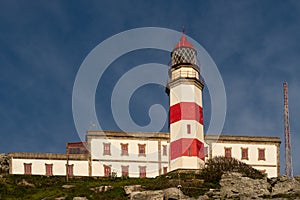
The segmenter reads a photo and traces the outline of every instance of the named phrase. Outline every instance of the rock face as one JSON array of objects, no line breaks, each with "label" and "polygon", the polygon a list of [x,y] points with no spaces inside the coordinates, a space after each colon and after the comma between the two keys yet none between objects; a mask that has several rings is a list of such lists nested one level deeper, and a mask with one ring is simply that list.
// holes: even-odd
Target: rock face
[{"label": "rock face", "polygon": [[232,173],[228,174],[228,173],[223,175],[221,181],[220,180],[221,189],[220,193],[221,197],[226,198],[253,197],[261,197],[270,195],[269,188],[270,190],[271,186],[267,181],[266,179],[253,179],[246,177],[241,177],[243,176],[239,173]]},{"label": "rock face", "polygon": [[[263,179],[253,179],[246,177],[242,177],[242,175],[238,173],[227,173],[222,176],[220,183],[221,187],[221,190],[213,189],[207,192],[206,195],[199,197],[199,199],[207,199],[207,197],[214,199],[264,199],[282,199],[280,200],[287,199],[300,199],[300,182],[295,178],[291,179],[284,175],[279,177],[270,179],[271,180]],[[282,197],[288,197],[286,198],[280,198]]]},{"label": "rock face", "polygon": [[281,177],[271,179],[272,189],[272,196],[285,195],[299,195],[300,197],[300,182],[295,179],[289,179],[287,176],[283,175],[284,176],[279,176]]},{"label": "rock face", "polygon": [[0,155],[0,174],[8,174],[9,172],[9,158],[6,154],[2,153]]},{"label": "rock face", "polygon": [[190,198],[184,195],[181,190],[180,190],[176,188],[169,188],[164,190],[146,191],[135,191],[131,193],[130,194],[130,200],[180,200],[178,199],[185,200],[195,200],[192,198]]}]

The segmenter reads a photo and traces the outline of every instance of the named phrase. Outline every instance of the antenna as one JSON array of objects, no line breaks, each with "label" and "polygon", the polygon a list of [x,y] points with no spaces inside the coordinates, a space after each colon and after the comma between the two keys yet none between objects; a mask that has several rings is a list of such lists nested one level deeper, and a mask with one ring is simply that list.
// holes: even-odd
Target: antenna
[{"label": "antenna", "polygon": [[289,116],[288,101],[288,86],[287,82],[285,82],[283,83],[284,95],[284,129],[285,147],[285,172],[288,177],[292,178],[293,174],[292,165],[291,151],[290,134]]}]

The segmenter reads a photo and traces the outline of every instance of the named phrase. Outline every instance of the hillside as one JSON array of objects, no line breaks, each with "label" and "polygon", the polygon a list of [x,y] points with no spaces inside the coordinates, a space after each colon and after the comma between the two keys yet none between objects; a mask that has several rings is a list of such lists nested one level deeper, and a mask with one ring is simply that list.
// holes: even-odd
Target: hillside
[{"label": "hillside", "polygon": [[[285,176],[272,179],[253,179],[245,177],[238,173],[225,173],[222,177],[220,184],[215,184],[205,183],[195,174],[171,174],[152,179],[146,178],[142,179],[136,178],[129,178],[125,179],[119,178],[71,178],[67,183],[65,177],[55,177],[15,175],[10,175],[2,176],[0,180],[0,199],[58,199],[56,200],[71,199],[77,200],[84,199],[118,199],[116,200],[129,199],[135,200],[144,199],[184,199],[188,200],[197,199],[250,199],[300,199],[300,186],[299,177],[294,179],[289,179]],[[176,188],[181,185],[181,191]]]}]

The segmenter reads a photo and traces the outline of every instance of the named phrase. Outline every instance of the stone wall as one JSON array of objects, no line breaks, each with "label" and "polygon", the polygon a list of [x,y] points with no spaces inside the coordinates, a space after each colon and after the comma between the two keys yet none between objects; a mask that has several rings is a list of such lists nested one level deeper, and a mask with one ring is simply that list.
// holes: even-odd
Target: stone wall
[{"label": "stone wall", "polygon": [[9,159],[8,155],[7,155],[3,153],[1,153],[0,156],[0,174],[8,174],[9,172]]}]

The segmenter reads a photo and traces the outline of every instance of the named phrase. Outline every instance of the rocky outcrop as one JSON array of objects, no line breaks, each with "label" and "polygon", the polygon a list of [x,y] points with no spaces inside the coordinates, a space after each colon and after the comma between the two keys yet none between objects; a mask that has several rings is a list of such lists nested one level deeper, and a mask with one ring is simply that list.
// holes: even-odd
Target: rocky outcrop
[{"label": "rocky outcrop", "polygon": [[25,179],[22,179],[21,181],[16,184],[26,186],[32,187],[34,187],[36,186],[32,183],[27,182]]},{"label": "rocky outcrop", "polygon": [[223,198],[232,198],[249,197],[254,198],[266,196],[270,195],[270,191],[269,190],[271,185],[268,183],[266,179],[253,179],[246,177],[242,177],[241,173],[232,173],[228,174],[224,174],[220,182],[221,187],[220,196]]},{"label": "rocky outcrop", "polygon": [[289,195],[299,195],[300,197],[300,182],[295,179],[291,179],[284,175],[283,176],[279,176],[281,177],[271,179],[270,181],[272,185],[272,196]]},{"label": "rocky outcrop", "polygon": [[0,174],[8,174],[9,172],[9,159],[8,155],[7,155],[3,153],[1,153],[0,156]]},{"label": "rocky outcrop", "polygon": [[128,195],[134,192],[143,191],[142,186],[140,185],[132,185],[128,186],[124,186],[125,194]]},{"label": "rocky outcrop", "polygon": [[295,179],[291,179],[284,175],[276,178],[269,179],[252,179],[247,177],[243,177],[240,173],[227,173],[222,176],[221,182],[220,180],[221,189],[212,189],[206,193],[207,194],[198,198],[200,199],[207,199],[207,197],[214,199],[276,199],[300,199],[300,182]]},{"label": "rocky outcrop", "polygon": [[[183,194],[182,191],[176,188],[169,188],[164,190],[159,190],[149,191],[151,190],[145,191],[135,191],[131,193],[129,193],[130,200],[175,200],[179,199],[184,200],[196,200],[193,198],[191,198]],[[136,186],[135,189],[137,189]],[[128,187],[127,185],[126,187]]]}]

